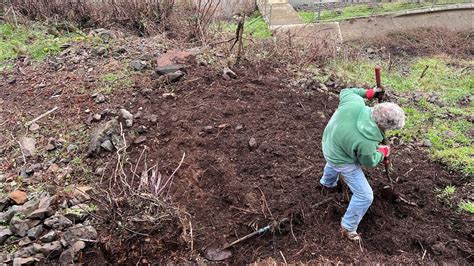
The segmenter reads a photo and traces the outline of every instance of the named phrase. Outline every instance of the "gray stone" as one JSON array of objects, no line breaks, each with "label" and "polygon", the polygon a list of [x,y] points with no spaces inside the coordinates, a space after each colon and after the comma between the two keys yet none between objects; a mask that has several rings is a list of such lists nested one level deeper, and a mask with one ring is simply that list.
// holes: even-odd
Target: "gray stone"
[{"label": "gray stone", "polygon": [[133,119],[128,119],[124,121],[126,122],[125,123],[126,127],[132,127],[133,125]]},{"label": "gray stone", "polygon": [[23,237],[18,243],[19,246],[22,247],[29,245],[33,242],[29,237]]},{"label": "gray stone", "polygon": [[114,147],[118,150],[123,149],[125,147],[125,143],[122,137],[118,135],[112,135],[111,138],[112,143]]},{"label": "gray stone", "polygon": [[69,245],[73,245],[76,241],[83,240],[88,240],[93,241],[97,240],[97,236],[98,236],[97,232],[94,227],[90,226],[85,226],[81,224],[77,224],[77,225],[71,227],[67,229],[63,236],[63,238],[67,243]]},{"label": "gray stone", "polygon": [[29,175],[33,174],[33,173],[38,171],[42,169],[42,164],[38,163],[34,164],[33,164],[28,167],[25,171],[26,174]]},{"label": "gray stone", "polygon": [[62,252],[60,257],[59,259],[59,263],[62,265],[66,265],[71,264],[73,263],[78,252],[85,248],[86,245],[84,241],[76,241],[70,248]]},{"label": "gray stone", "polygon": [[71,144],[67,146],[66,151],[69,153],[73,152],[78,150],[78,146],[74,144]]},{"label": "gray stone", "polygon": [[10,229],[14,234],[19,236],[22,237],[26,236],[27,233],[30,228],[29,227],[27,221],[19,218],[20,217],[15,216],[11,219],[10,224]]},{"label": "gray stone", "polygon": [[227,67],[226,66],[223,70],[223,74],[222,77],[226,80],[235,79],[237,78],[237,74],[229,68]]},{"label": "gray stone", "polygon": [[54,258],[60,255],[62,250],[62,245],[60,241],[53,241],[55,242],[47,243],[43,244],[43,245],[35,243],[33,245],[35,252],[37,252],[41,253],[48,258]]},{"label": "gray stone", "polygon": [[0,227],[0,245],[4,245],[3,244],[9,237],[13,235],[13,232],[8,228],[4,227]]},{"label": "gray stone", "polygon": [[75,256],[76,255],[73,248],[69,248],[69,249],[64,250],[61,254],[58,261],[60,265],[72,265],[74,264]]},{"label": "gray stone", "polygon": [[424,139],[422,145],[425,147],[432,147],[432,142],[430,140],[426,139]]},{"label": "gray stone", "polygon": [[143,125],[139,126],[137,129],[137,133],[142,134],[146,133],[147,129],[147,127]]},{"label": "gray stone", "polygon": [[102,142],[100,146],[107,151],[112,152],[114,150],[114,146],[112,142],[112,141],[107,139],[103,142]]},{"label": "gray stone", "polygon": [[86,204],[80,204],[73,206],[65,211],[66,212],[65,217],[72,221],[74,223],[81,223],[89,216],[88,212],[85,211],[91,208]]},{"label": "gray stone", "polygon": [[40,241],[44,243],[48,243],[54,241],[56,239],[57,235],[56,231],[52,230],[53,231],[50,231],[44,235],[39,238]]},{"label": "gray stone", "polygon": [[140,136],[138,137],[134,140],[134,144],[138,144],[137,145],[142,143],[146,141],[146,136]]},{"label": "gray stone", "polygon": [[34,132],[40,129],[40,127],[37,123],[33,123],[29,126],[29,130],[33,132]]},{"label": "gray stone", "polygon": [[177,71],[172,73],[165,74],[164,76],[163,76],[159,78],[159,82],[163,82],[172,83],[179,81],[183,76],[184,78],[184,72],[183,72],[180,70]]},{"label": "gray stone", "polygon": [[141,71],[147,68],[148,66],[147,62],[142,60],[132,60],[130,63],[131,68],[136,71]]},{"label": "gray stone", "polygon": [[180,71],[184,69],[184,65],[178,64],[169,64],[171,65],[159,66],[155,68],[155,72],[159,75],[164,75],[174,73],[178,71]]},{"label": "gray stone", "polygon": [[447,137],[452,138],[456,137],[456,133],[450,130],[446,130],[445,132],[444,130],[444,133]]},{"label": "gray stone", "polygon": [[105,167],[99,167],[95,170],[94,174],[95,172],[95,175],[100,176],[102,176],[104,173],[106,169]]},{"label": "gray stone", "polygon": [[97,104],[104,103],[106,100],[105,94],[104,96],[102,93],[98,93],[96,97],[95,96],[95,101]]},{"label": "gray stone", "polygon": [[148,121],[152,123],[156,123],[158,118],[158,116],[156,115],[152,115],[148,116]]},{"label": "gray stone", "polygon": [[204,132],[208,133],[212,133],[214,129],[214,127],[210,125],[209,126],[205,126],[203,129]]},{"label": "gray stone", "polygon": [[102,56],[106,54],[107,50],[107,48],[103,47],[99,47],[95,49],[95,53],[99,56]]},{"label": "gray stone", "polygon": [[96,121],[100,121],[102,118],[101,114],[96,114],[93,116],[93,120]]},{"label": "gray stone", "polygon": [[6,209],[8,207],[9,207],[11,202],[9,197],[6,195],[0,195],[0,211],[2,211]]},{"label": "gray stone", "polygon": [[93,130],[91,135],[89,147],[87,152],[88,156],[95,155],[99,153],[101,144],[106,140],[110,140],[110,139],[113,134],[117,134],[119,126],[117,121],[118,120],[114,119],[102,124],[101,124],[96,128]]},{"label": "gray stone", "polygon": [[4,212],[0,213],[0,224],[8,224],[13,217],[16,213],[17,211],[13,209],[10,209]]},{"label": "gray stone", "polygon": [[48,141],[46,148],[47,151],[52,151],[56,149],[57,147],[57,142],[54,138],[50,138]]},{"label": "gray stone", "polygon": [[258,145],[256,139],[252,137],[251,139],[250,137],[248,144],[251,149],[253,149],[257,147]]},{"label": "gray stone", "polygon": [[63,229],[73,225],[72,221],[65,217],[61,215],[56,215],[58,216],[53,216],[48,218],[44,220],[44,225],[50,228],[55,229]]},{"label": "gray stone", "polygon": [[235,130],[239,131],[243,129],[243,125],[237,125],[235,128]]},{"label": "gray stone", "polygon": [[27,257],[25,258],[21,257],[17,257],[13,259],[13,266],[28,265],[34,265],[38,260],[37,258],[31,257]]},{"label": "gray stone", "polygon": [[23,136],[20,140],[20,144],[23,154],[27,157],[29,157],[35,155],[36,151],[35,144],[36,146],[36,142],[34,138],[24,137]]},{"label": "gray stone", "polygon": [[34,255],[36,253],[34,249],[33,245],[28,245],[30,246],[26,246],[19,249],[14,253],[14,257],[17,258],[17,257],[24,258]]},{"label": "gray stone", "polygon": [[28,201],[24,204],[21,206],[14,206],[17,207],[12,209],[16,210],[19,213],[24,215],[27,216],[29,215],[36,210],[39,206],[40,199],[35,198]]},{"label": "gray stone", "polygon": [[42,224],[32,228],[28,230],[27,235],[30,239],[34,240],[38,239],[41,234],[42,234],[44,229]]},{"label": "gray stone", "polygon": [[120,111],[121,117],[125,120],[129,120],[127,119],[133,120],[133,116],[130,112],[125,109],[121,108],[123,109],[120,109]]}]

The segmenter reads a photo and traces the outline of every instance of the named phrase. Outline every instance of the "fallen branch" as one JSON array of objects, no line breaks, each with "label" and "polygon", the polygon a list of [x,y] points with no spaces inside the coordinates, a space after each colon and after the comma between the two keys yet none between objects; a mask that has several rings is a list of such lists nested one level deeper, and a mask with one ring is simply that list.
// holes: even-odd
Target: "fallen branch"
[{"label": "fallen branch", "polygon": [[418,207],[418,205],[416,203],[409,201],[406,199],[400,196],[397,198],[401,199],[399,200],[409,205]]},{"label": "fallen branch", "polygon": [[429,67],[429,65],[425,65],[425,67],[419,79],[421,80],[425,75]]},{"label": "fallen branch", "polygon": [[25,123],[25,126],[28,127],[32,124],[41,119],[47,116],[58,109],[58,107],[54,107],[54,108],[44,113],[30,121]]},{"label": "fallen branch", "polygon": [[334,199],[334,197],[330,197],[326,199],[313,205],[312,204],[312,208],[315,208],[325,204],[329,202]]}]

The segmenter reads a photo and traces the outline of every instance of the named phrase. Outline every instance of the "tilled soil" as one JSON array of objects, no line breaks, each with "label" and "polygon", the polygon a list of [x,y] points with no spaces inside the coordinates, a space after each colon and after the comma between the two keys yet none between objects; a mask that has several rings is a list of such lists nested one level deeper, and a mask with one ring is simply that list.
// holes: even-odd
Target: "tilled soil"
[{"label": "tilled soil", "polygon": [[[391,194],[382,194],[383,189],[388,183],[381,167],[366,172],[375,192],[375,201],[359,227],[364,240],[360,246],[342,238],[339,233],[339,224],[348,202],[344,189],[334,194],[335,200],[316,208],[310,207],[330,196],[322,192],[318,184],[325,163],[320,144],[323,130],[338,103],[337,94],[292,89],[286,86],[273,70],[249,68],[238,71],[240,75],[237,80],[225,81],[218,76],[208,77],[205,69],[192,71],[188,82],[179,87],[177,100],[169,100],[152,97],[140,104],[150,113],[160,114],[157,124],[147,124],[150,149],[149,158],[157,158],[163,169],[173,170],[185,151],[186,158],[173,185],[173,202],[191,214],[194,234],[194,247],[202,250],[207,247],[232,241],[253,231],[252,226],[261,227],[272,221],[288,217],[291,221],[290,231],[282,235],[269,233],[233,247],[234,256],[228,261],[233,264],[249,263],[268,257],[281,259],[280,250],[288,261],[301,262],[323,261],[408,263],[413,262],[450,262],[463,263],[472,262],[473,243],[472,218],[458,214],[438,201],[435,194],[435,188],[462,182],[463,176],[429,160],[426,153],[409,145],[396,147],[393,156],[393,178],[399,181],[394,186],[397,194],[419,206],[413,206],[400,201]],[[252,147],[249,143],[253,137],[258,145]],[[155,259],[163,260],[159,249]],[[134,158],[138,158],[141,149],[137,148]]]},{"label": "tilled soil", "polygon": [[[375,200],[359,227],[363,240],[360,244],[342,238],[339,232],[341,218],[348,204],[348,194],[343,186],[338,192],[324,193],[318,184],[325,163],[321,150],[321,137],[325,126],[338,104],[337,93],[287,87],[289,77],[270,64],[256,66],[248,65],[236,70],[240,77],[229,81],[223,80],[218,72],[209,67],[198,67],[188,70],[187,79],[173,86],[177,98],[161,97],[162,90],[142,90],[151,86],[150,76],[136,78],[134,90],[113,92],[105,106],[97,107],[89,96],[67,88],[81,87],[86,82],[72,74],[39,70],[24,77],[19,75],[16,81],[0,91],[0,96],[4,100],[2,114],[12,122],[5,125],[16,129],[14,114],[26,105],[44,109],[57,104],[64,111],[55,118],[65,121],[66,125],[84,123],[88,115],[82,112],[89,107],[94,113],[102,108],[116,108],[123,106],[134,113],[140,109],[144,117],[151,114],[157,115],[157,121],[153,123],[146,119],[139,119],[131,131],[144,124],[147,128],[145,144],[131,145],[130,161],[137,161],[145,145],[148,149],[147,158],[153,158],[163,175],[169,175],[177,167],[182,155],[186,153],[185,159],[174,180],[170,192],[171,203],[191,215],[193,253],[189,244],[180,239],[180,224],[170,224],[168,232],[158,232],[146,238],[137,235],[124,241],[110,241],[117,233],[114,226],[103,226],[99,233],[110,242],[98,244],[106,261],[130,264],[145,260],[149,262],[202,260],[201,254],[206,247],[232,241],[274,220],[289,218],[292,223],[283,233],[268,233],[232,247],[234,255],[227,262],[233,264],[251,263],[271,257],[278,261],[299,262],[367,262],[400,263],[444,262],[465,264],[474,262],[474,235],[472,217],[455,211],[436,198],[435,189],[450,184],[464,185],[463,176],[429,160],[426,152],[411,145],[394,145],[392,177],[399,181],[394,184],[395,191],[418,206],[412,206],[381,192],[388,183],[380,166],[365,173],[374,190]],[[28,91],[24,84],[39,82],[37,78],[53,81],[52,85],[40,88],[34,93]],[[313,209],[313,205],[331,196],[336,199]],[[98,257],[94,249],[84,257],[92,261]],[[63,88],[61,98],[49,97],[59,88]],[[97,159],[88,159],[87,164],[98,165]],[[67,86],[58,81],[60,76],[67,80]],[[249,145],[251,137],[256,141],[256,145]],[[6,77],[1,84],[6,84],[10,77]]]}]

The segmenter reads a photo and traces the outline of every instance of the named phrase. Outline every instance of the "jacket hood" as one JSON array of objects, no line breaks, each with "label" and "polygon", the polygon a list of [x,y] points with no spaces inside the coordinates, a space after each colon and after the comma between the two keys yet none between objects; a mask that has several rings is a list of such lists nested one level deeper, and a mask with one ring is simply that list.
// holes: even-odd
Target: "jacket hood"
[{"label": "jacket hood", "polygon": [[371,110],[369,107],[365,106],[360,112],[357,121],[357,128],[360,133],[366,138],[370,140],[378,141],[379,142],[383,140],[383,136],[381,131],[378,127],[371,115]]}]

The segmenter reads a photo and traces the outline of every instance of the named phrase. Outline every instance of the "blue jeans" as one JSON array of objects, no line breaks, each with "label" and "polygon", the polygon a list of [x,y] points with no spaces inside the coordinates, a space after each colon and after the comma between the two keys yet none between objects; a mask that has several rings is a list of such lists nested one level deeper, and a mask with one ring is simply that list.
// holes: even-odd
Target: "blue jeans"
[{"label": "blue jeans", "polygon": [[344,177],[347,184],[353,194],[346,212],[343,217],[340,225],[349,232],[355,232],[361,220],[373,201],[373,192],[360,166],[355,164],[350,164],[339,166],[334,165],[331,163],[327,162],[324,169],[324,174],[320,181],[321,184],[326,187],[336,187],[340,173]]}]

